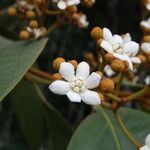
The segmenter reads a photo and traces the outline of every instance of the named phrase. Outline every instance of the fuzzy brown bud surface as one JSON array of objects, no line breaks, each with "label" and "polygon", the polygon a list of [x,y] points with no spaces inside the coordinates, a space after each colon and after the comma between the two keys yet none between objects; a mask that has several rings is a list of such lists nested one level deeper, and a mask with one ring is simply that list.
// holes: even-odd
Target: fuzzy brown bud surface
[{"label": "fuzzy brown bud surface", "polygon": [[65,61],[63,58],[60,57],[56,58],[53,62],[53,66],[54,70],[59,71],[60,66],[62,62],[66,62]]},{"label": "fuzzy brown bud surface", "polygon": [[114,86],[115,88],[114,83],[111,79],[107,78],[103,78],[100,83],[99,87],[101,88],[99,89],[106,93],[113,93],[114,91]]}]

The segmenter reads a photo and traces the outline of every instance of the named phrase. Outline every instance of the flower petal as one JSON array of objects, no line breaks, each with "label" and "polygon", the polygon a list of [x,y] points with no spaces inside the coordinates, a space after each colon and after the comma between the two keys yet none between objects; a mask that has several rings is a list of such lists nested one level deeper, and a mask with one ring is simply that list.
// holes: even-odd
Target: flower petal
[{"label": "flower petal", "polygon": [[117,44],[122,45],[123,43],[123,41],[122,37],[116,34],[116,35],[113,36],[113,43],[111,44]]},{"label": "flower petal", "polygon": [[112,53],[113,52],[113,48],[112,47],[107,41],[103,40],[102,39],[101,44],[100,46],[105,50],[108,52]]},{"label": "flower petal", "polygon": [[130,42],[131,41],[131,37],[129,33],[128,33],[126,34],[125,34],[123,38],[123,42],[124,44]]},{"label": "flower petal", "polygon": [[64,63],[61,63],[60,67],[59,72],[64,79],[68,81],[73,81],[75,77],[74,73],[75,75],[74,66],[70,63],[66,62],[62,62]]},{"label": "flower petal", "polygon": [[150,150],[148,146],[146,145],[142,147],[141,146],[140,150]]},{"label": "flower petal", "polygon": [[130,54],[133,56],[135,56],[138,52],[139,48],[139,44],[135,42],[131,41],[123,45],[123,49],[125,53]]},{"label": "flower petal", "polygon": [[102,77],[98,74],[94,72],[88,77],[87,81],[87,85],[86,85],[88,89],[92,89],[97,87],[99,85],[101,78]]},{"label": "flower petal", "polygon": [[108,77],[110,77],[116,74],[115,73],[114,71],[113,71],[109,65],[106,65],[104,69],[104,71]]},{"label": "flower petal", "polygon": [[58,7],[58,8],[62,10],[66,9],[67,6],[65,2],[64,1],[60,1],[60,3],[59,1],[57,5]]},{"label": "flower petal", "polygon": [[54,93],[60,95],[65,95],[68,91],[70,89],[70,85],[69,82],[64,81],[60,80],[56,80],[58,81],[54,81],[50,86],[49,84],[49,89]]},{"label": "flower petal", "polygon": [[140,64],[141,62],[141,60],[137,57],[130,57],[131,61],[136,64]]},{"label": "flower petal", "polygon": [[81,95],[81,99],[87,104],[92,105],[97,105],[101,103],[101,101],[100,97],[97,92],[92,91],[88,90],[86,90],[86,91],[80,94]]},{"label": "flower petal", "polygon": [[103,39],[109,43],[112,42],[113,38],[112,34],[110,30],[106,28],[103,28]]},{"label": "flower petal", "polygon": [[66,94],[70,101],[75,102],[81,102],[81,96],[77,93],[72,91],[68,91],[67,94]]},{"label": "flower petal", "polygon": [[81,77],[85,79],[89,76],[90,71],[90,67],[89,67],[88,63],[84,62],[83,62],[79,63],[79,65],[77,66],[76,75],[77,77]]},{"label": "flower petal", "polygon": [[148,147],[150,150],[150,135],[149,133],[145,139],[145,143]]},{"label": "flower petal", "polygon": [[145,43],[147,42],[143,43],[142,42],[141,49],[144,51],[142,52],[149,53],[150,53],[150,43]]}]

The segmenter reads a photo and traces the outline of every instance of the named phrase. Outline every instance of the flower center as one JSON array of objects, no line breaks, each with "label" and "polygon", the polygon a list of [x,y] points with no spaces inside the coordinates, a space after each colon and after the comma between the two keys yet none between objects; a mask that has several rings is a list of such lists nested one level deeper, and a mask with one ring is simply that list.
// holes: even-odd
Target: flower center
[{"label": "flower center", "polygon": [[85,91],[86,87],[86,82],[80,77],[78,78],[72,82],[70,83],[70,87],[71,87],[73,91],[77,93]]},{"label": "flower center", "polygon": [[119,45],[121,44],[114,44],[113,47],[114,52],[118,53],[119,54],[123,54],[123,50],[122,46]]}]

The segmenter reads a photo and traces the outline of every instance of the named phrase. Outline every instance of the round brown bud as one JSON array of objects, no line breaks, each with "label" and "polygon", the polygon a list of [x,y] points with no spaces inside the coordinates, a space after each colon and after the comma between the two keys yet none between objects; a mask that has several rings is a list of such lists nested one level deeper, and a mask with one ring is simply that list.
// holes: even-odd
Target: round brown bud
[{"label": "round brown bud", "polygon": [[126,61],[123,61],[124,65],[125,65],[125,69],[128,69],[129,65],[130,64]]},{"label": "round brown bud", "polygon": [[79,14],[77,13],[73,13],[75,14],[71,15],[74,22],[78,22],[80,18]]},{"label": "round brown bud", "polygon": [[60,57],[56,58],[53,62],[53,68],[57,71],[59,71],[60,66],[62,62],[66,62],[65,61],[63,58]]},{"label": "round brown bud", "polygon": [[36,20],[32,20],[29,22],[29,26],[32,28],[38,28],[38,22]]},{"label": "round brown bud", "polygon": [[102,29],[98,27],[94,27],[91,32],[90,34],[93,39],[97,41],[103,37],[103,30]]},{"label": "round brown bud", "polygon": [[14,16],[18,13],[17,12],[16,8],[12,7],[11,7],[9,8],[8,8],[7,12],[9,16]]},{"label": "round brown bud", "polygon": [[96,73],[100,75],[102,77],[103,77],[103,73],[100,71],[96,71]]},{"label": "round brown bud", "polygon": [[58,73],[54,73],[56,74],[53,74],[52,78],[55,80],[61,80],[62,78],[62,76]]},{"label": "round brown bud", "polygon": [[118,59],[116,59],[112,61],[111,66],[112,70],[115,72],[121,72],[125,70],[125,66],[124,62]]},{"label": "round brown bud", "polygon": [[102,93],[98,93],[101,100],[102,101],[104,101],[104,95]]},{"label": "round brown bud", "polygon": [[99,39],[96,44],[97,44],[97,45],[98,50],[101,46],[101,43],[103,39]]},{"label": "round brown bud", "polygon": [[110,63],[115,59],[112,53],[107,53],[105,56],[105,60],[109,63]]},{"label": "round brown bud", "polygon": [[78,62],[75,60],[72,60],[68,62],[71,63],[76,69],[78,65]]},{"label": "round brown bud", "polygon": [[91,62],[94,61],[94,55],[90,52],[89,52],[85,54],[85,59],[86,57],[87,61]]},{"label": "round brown bud", "polygon": [[25,30],[24,30],[19,33],[19,37],[24,40],[28,40],[30,36],[29,32],[28,32]]},{"label": "round brown bud", "polygon": [[34,19],[35,17],[35,12],[30,10],[26,12],[26,17],[29,19]]},{"label": "round brown bud", "polygon": [[145,35],[143,38],[143,42],[150,42],[150,35]]},{"label": "round brown bud", "polygon": [[146,57],[144,55],[140,54],[139,53],[138,57],[141,61],[143,64],[146,60]]},{"label": "round brown bud", "polygon": [[38,5],[43,3],[43,0],[36,0],[36,2]]},{"label": "round brown bud", "polygon": [[109,93],[113,93],[114,91],[114,83],[111,79],[107,78],[103,78],[100,83],[99,88],[100,86],[100,90],[102,90],[104,92]]},{"label": "round brown bud", "polygon": [[94,2],[91,0],[84,0],[83,4],[84,6],[89,8],[93,6]]},{"label": "round brown bud", "polygon": [[72,14],[77,12],[77,7],[75,6],[70,6],[69,8],[68,6],[66,10],[70,13],[72,13]]}]

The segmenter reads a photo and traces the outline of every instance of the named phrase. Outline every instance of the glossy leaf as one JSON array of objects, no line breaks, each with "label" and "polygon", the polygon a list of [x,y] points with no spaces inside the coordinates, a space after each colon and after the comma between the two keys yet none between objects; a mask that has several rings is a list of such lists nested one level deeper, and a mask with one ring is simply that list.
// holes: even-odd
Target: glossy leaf
[{"label": "glossy leaf", "polygon": [[[122,131],[112,112],[105,110],[101,108],[96,110],[96,112],[92,114],[83,121],[77,129],[74,134],[71,140],[67,150],[107,150],[125,150],[129,149],[132,150],[136,150],[136,149],[131,143]],[[125,109],[121,109],[119,112],[121,115],[126,125],[129,130],[139,141],[143,143],[146,135],[149,133],[150,129],[150,116],[140,111],[126,108]]]},{"label": "glossy leaf", "polygon": [[0,37],[0,82],[1,80],[0,89],[0,101],[13,89],[22,78],[25,74],[27,71],[35,61],[43,49],[47,41],[47,39],[44,39],[32,42],[13,42],[4,38]]}]

